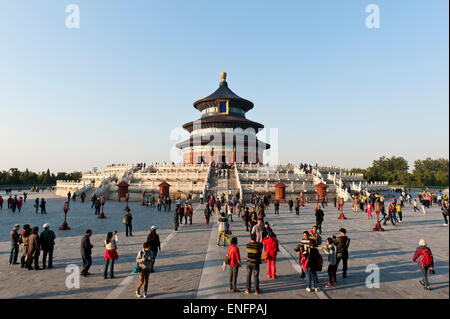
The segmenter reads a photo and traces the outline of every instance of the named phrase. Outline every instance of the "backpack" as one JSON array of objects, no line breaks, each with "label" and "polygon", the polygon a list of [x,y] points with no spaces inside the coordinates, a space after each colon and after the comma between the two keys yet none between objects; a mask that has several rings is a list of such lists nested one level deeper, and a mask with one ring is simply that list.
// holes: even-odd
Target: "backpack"
[{"label": "backpack", "polygon": [[421,256],[421,261],[423,266],[427,267],[431,266],[433,262],[433,258],[430,250],[426,248],[422,251]]},{"label": "backpack", "polygon": [[319,247],[322,243],[322,239],[320,235],[318,235],[317,244]]}]

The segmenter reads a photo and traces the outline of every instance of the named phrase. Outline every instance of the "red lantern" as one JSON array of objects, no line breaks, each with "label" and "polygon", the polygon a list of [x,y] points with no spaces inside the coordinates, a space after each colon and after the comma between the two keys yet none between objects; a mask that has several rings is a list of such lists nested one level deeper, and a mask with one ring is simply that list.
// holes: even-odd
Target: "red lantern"
[{"label": "red lantern", "polygon": [[64,221],[63,224],[58,228],[61,230],[68,230],[72,229],[68,226],[66,219],[67,214],[70,208],[69,207],[69,203],[66,201],[64,201],[63,204],[64,217]]},{"label": "red lantern", "polygon": [[344,199],[340,197],[338,199],[338,212],[341,211],[340,215],[339,215],[338,219],[344,220],[347,218],[344,216],[343,209],[344,203]]},{"label": "red lantern", "polygon": [[103,196],[100,197],[101,208],[102,206],[101,214],[97,217],[101,219],[106,218],[105,214],[104,213],[104,206],[106,202],[106,198]]},{"label": "red lantern", "polygon": [[374,207],[377,217],[377,222],[374,228],[373,227],[373,231],[384,231],[384,230],[381,226],[379,219],[380,208],[380,204],[379,202],[375,202]]}]

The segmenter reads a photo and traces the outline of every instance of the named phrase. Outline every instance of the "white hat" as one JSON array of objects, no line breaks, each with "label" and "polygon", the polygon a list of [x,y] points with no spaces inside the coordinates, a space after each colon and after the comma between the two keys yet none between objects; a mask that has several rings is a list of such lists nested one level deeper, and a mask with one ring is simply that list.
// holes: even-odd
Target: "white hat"
[{"label": "white hat", "polygon": [[155,229],[156,230],[157,229],[156,226],[152,225],[154,226],[151,226],[151,230]]},{"label": "white hat", "polygon": [[419,246],[426,246],[427,245],[425,240],[423,239],[422,238],[419,242]]},{"label": "white hat", "polygon": [[43,225],[44,230],[45,228],[49,228],[50,225],[46,223]]}]

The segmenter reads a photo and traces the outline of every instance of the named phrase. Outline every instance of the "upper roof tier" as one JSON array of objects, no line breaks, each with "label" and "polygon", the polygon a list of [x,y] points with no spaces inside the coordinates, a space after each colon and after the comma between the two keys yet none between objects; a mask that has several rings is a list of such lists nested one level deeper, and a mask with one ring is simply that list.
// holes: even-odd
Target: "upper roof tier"
[{"label": "upper roof tier", "polygon": [[221,80],[219,88],[214,92],[210,95],[204,98],[197,101],[193,104],[195,108],[201,111],[209,107],[214,107],[217,100],[223,99],[228,101],[229,99],[230,107],[237,107],[242,109],[246,112],[253,108],[254,104],[250,101],[242,98],[237,95],[229,89],[226,80],[226,72],[221,72]]}]

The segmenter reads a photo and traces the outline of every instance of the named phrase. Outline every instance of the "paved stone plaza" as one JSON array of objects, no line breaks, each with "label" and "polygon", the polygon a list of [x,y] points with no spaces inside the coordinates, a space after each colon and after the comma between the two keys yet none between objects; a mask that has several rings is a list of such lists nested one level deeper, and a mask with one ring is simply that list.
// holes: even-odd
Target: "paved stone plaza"
[{"label": "paved stone plaza", "polygon": [[[443,218],[437,206],[429,209],[427,215],[413,212],[412,206],[406,206],[404,213],[404,222],[398,226],[387,225],[384,232],[371,232],[376,221],[368,219],[364,212],[352,213],[350,203],[345,204],[345,214],[348,220],[337,220],[337,211],[332,204],[324,209],[325,215],[322,238],[337,235],[339,227],[345,227],[351,240],[348,278],[343,279],[341,275],[342,264],[338,272],[338,286],[330,289],[323,288],[319,293],[306,293],[306,281],[300,278],[297,260],[298,255],[293,250],[300,238],[302,231],[310,229],[315,220],[313,213],[314,203],[301,208],[300,217],[289,213],[286,205],[282,205],[280,216],[273,216],[273,204],[267,212],[267,218],[280,241],[280,250],[277,261],[277,279],[271,280],[266,277],[266,263],[261,266],[260,283],[263,294],[259,296],[228,292],[228,271],[222,272],[221,267],[226,252],[225,248],[216,246],[217,224],[213,222],[206,226],[203,214],[204,205],[194,203],[193,225],[181,225],[178,232],[173,231],[172,212],[158,212],[153,208],[141,207],[139,202],[131,202],[134,236],[125,238],[123,220],[125,202],[108,201],[105,206],[106,219],[97,219],[89,201],[83,204],[78,200],[72,204],[68,216],[70,231],[57,230],[63,221],[62,200],[46,193],[48,215],[34,214],[32,195],[26,203],[21,213],[13,213],[5,207],[0,212],[0,298],[135,298],[134,291],[139,278],[130,272],[135,265],[135,258],[152,225],[157,225],[163,249],[158,255],[155,266],[156,272],[150,275],[149,297],[186,299],[205,298],[247,299],[264,298],[328,298],[332,299],[347,298],[449,298],[449,266],[448,262],[449,240],[448,226],[443,226]],[[49,222],[57,237],[54,256],[54,270],[31,271],[8,265],[9,251],[9,231],[15,223],[41,226]],[[87,228],[93,229],[93,265],[90,271],[94,275],[80,278],[80,289],[66,289],[66,266],[70,264],[81,265],[80,250],[81,238]],[[421,237],[427,241],[433,252],[435,260],[436,274],[430,276],[431,291],[425,291],[419,283],[420,269],[410,260]],[[119,259],[115,266],[115,279],[103,279],[103,241],[107,231],[119,230]],[[249,240],[242,222],[236,215],[230,229],[238,239],[244,266],[239,272],[238,289],[245,290],[245,245]],[[370,264],[376,264],[380,269],[380,289],[366,289],[366,267]],[[327,282],[327,261],[324,255],[324,269],[319,275],[320,287],[324,287]]]}]

